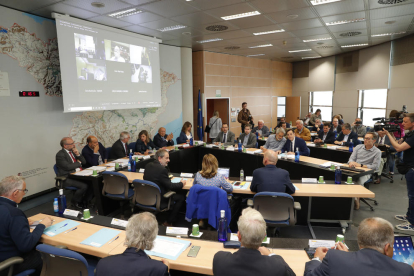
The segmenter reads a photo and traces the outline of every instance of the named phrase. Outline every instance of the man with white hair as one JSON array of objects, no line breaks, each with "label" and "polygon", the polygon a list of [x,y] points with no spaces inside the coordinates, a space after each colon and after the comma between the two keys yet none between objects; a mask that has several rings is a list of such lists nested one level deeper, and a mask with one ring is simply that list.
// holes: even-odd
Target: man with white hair
[{"label": "man with white hair", "polygon": [[325,247],[317,248],[313,258],[310,262],[306,263],[304,276],[350,276],[375,276],[379,275],[396,276],[414,276],[414,263],[411,265],[396,261],[392,259],[393,254],[394,236],[393,226],[387,221],[378,217],[363,219],[358,229],[357,238],[360,250],[355,252],[349,252],[343,243],[339,242],[335,248],[329,249]]},{"label": "man with white hair", "polygon": [[256,131],[259,135],[259,137],[268,137],[270,134],[269,128],[268,127],[264,125],[264,121],[263,120],[259,120],[258,123],[258,125],[252,129],[252,133],[256,133]]},{"label": "man with white hair", "polygon": [[220,251],[215,254],[213,261],[213,274],[216,276],[243,276],[260,275],[289,276],[295,274],[281,256],[272,253],[265,247],[261,246],[262,242],[266,235],[266,223],[262,216],[257,210],[251,208],[247,208],[243,210],[238,222],[238,238],[241,243],[241,248],[237,251],[233,253],[229,252]]},{"label": "man with white hair", "polygon": [[301,138],[306,141],[311,141],[311,134],[309,129],[305,127],[304,128],[304,124],[302,120],[297,120],[296,123],[295,136],[299,138]]},{"label": "man with white hair", "polygon": [[286,139],[284,136],[286,132],[285,131],[283,128],[280,128],[276,130],[276,134],[274,135],[270,135],[267,140],[265,145],[260,147],[260,149],[264,152],[265,152],[269,149],[277,152],[279,151],[280,152],[285,144],[286,143]]},{"label": "man with white hair", "polygon": [[[23,197],[27,193],[26,184],[23,177],[18,176],[9,176],[1,180],[0,185],[0,263],[12,257],[22,257],[24,261],[22,263],[14,265],[13,275],[33,268],[37,271],[30,275],[40,275],[42,267],[42,261],[40,253],[34,249],[42,235],[44,230],[48,227],[52,225],[52,221],[48,216],[43,218],[31,233],[29,227],[33,222],[29,222],[23,211],[17,208]],[[7,275],[7,270],[2,270],[0,275]]]},{"label": "man with white hair", "polygon": [[257,169],[253,171],[253,176],[250,188],[252,192],[278,192],[292,194],[296,191],[290,179],[289,172],[283,169],[276,167],[278,159],[277,153],[272,150],[268,150],[264,153],[263,162],[264,167]]},{"label": "man with white hair", "polygon": [[111,256],[101,259],[97,265],[95,276],[111,276],[115,275],[120,276],[150,276],[155,275],[164,276],[168,276],[168,262],[163,259],[162,263],[156,260],[152,260],[145,252],[144,250],[151,250],[154,246],[154,242],[158,232],[158,224],[154,215],[148,212],[143,212],[132,216],[128,221],[126,229],[126,238],[124,244],[127,248],[122,254]]},{"label": "man with white hair", "polygon": [[130,133],[125,131],[120,133],[120,139],[115,142],[112,146],[111,150],[110,151],[109,159],[113,160],[126,157],[129,155],[130,150],[128,146],[128,143],[130,139]]}]

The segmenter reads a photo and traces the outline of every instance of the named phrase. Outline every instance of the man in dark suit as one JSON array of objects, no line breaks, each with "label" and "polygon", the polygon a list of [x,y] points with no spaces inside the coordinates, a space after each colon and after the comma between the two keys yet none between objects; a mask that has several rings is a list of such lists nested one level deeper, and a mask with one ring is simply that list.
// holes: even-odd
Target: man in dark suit
[{"label": "man in dark suit", "polygon": [[280,123],[278,124],[282,123],[286,123],[286,128],[291,128],[291,127],[290,123],[287,123],[285,117],[281,117],[280,119]]},{"label": "man in dark suit", "polygon": [[[251,133],[251,125],[247,124],[244,128],[244,133],[241,134],[239,138],[239,139],[241,142],[243,147],[248,148],[254,148],[256,147],[257,139],[255,134]],[[237,145],[236,146],[237,148]]]},{"label": "man in dark suit", "polygon": [[335,130],[337,131],[337,135],[339,135],[342,130],[342,128],[337,118],[334,118],[332,122],[332,125],[330,129],[333,132],[335,132]]},{"label": "man in dark suit", "polygon": [[299,150],[299,154],[302,156],[309,156],[310,152],[309,148],[307,147],[306,142],[302,139],[298,137],[296,137],[293,130],[289,129],[287,132],[287,139],[285,144],[282,149],[282,152],[289,154],[295,154],[297,148]]},{"label": "man in dark suit", "polygon": [[[180,191],[185,184],[186,186],[186,180],[176,183],[172,183],[168,175],[168,171],[166,167],[170,161],[169,157],[169,153],[164,149],[162,149],[157,151],[155,155],[154,154],[155,161],[150,163],[146,165],[143,177],[143,179],[149,181],[153,182],[158,185],[161,191],[161,206],[168,204],[168,199],[163,197],[166,192],[173,191]],[[173,223],[176,222],[178,213],[181,207],[185,201],[185,196],[180,194],[175,194],[172,196],[171,203],[175,202],[171,208],[172,209],[168,218],[167,221],[162,224],[165,226],[172,226]]]},{"label": "man in dark suit", "polygon": [[266,223],[261,214],[256,210],[251,208],[247,208],[243,210],[238,222],[238,237],[242,247],[237,251],[233,253],[229,252],[220,251],[215,254],[213,261],[213,274],[216,276],[242,276],[261,275],[290,276],[295,274],[281,256],[272,253],[265,247],[261,247],[261,244],[266,235]]},{"label": "man in dark suit", "polygon": [[333,144],[335,140],[335,136],[333,132],[330,130],[330,126],[329,122],[325,122],[323,125],[323,130],[321,130],[318,134],[318,138],[317,138],[313,141],[316,143],[320,143]]},{"label": "man in dark suit", "polygon": [[128,221],[128,224],[126,228],[126,235],[127,239],[126,243],[127,249],[121,254],[111,256],[101,259],[97,265],[95,276],[111,276],[115,275],[120,276],[169,276],[168,269],[168,262],[164,260],[161,261],[153,260],[146,254],[144,250],[151,250],[154,245],[154,241],[158,233],[158,224],[154,215],[148,212],[143,212],[132,216]]},{"label": "man in dark suit", "polygon": [[[14,275],[30,269],[36,269],[35,273],[31,274],[32,276],[40,275],[42,267],[42,261],[40,253],[34,249],[39,241],[43,233],[44,229],[52,225],[52,220],[46,216],[35,228],[32,233],[29,226],[34,222],[29,221],[23,211],[17,208],[17,204],[21,202],[23,196],[27,193],[26,184],[23,177],[18,176],[9,176],[1,180],[0,185],[0,263],[12,257],[19,257],[23,258],[23,262],[19,264],[14,265],[13,274]],[[4,276],[8,274],[8,269],[0,271],[0,275]]]},{"label": "man in dark suit", "polygon": [[[58,170],[58,176],[64,176],[66,177],[70,174],[82,170],[82,165],[86,165],[86,161],[84,157],[80,154],[75,145],[73,140],[69,137],[66,137],[61,140],[60,144],[62,148],[56,155],[56,163]],[[88,185],[78,180],[67,178],[63,183],[63,187],[76,187],[77,189],[75,193],[72,198],[72,204],[77,208],[82,209],[82,204],[83,198],[87,191]],[[91,199],[93,195],[92,193],[88,193],[87,200]]]},{"label": "man in dark suit", "polygon": [[250,188],[252,192],[278,192],[292,194],[295,192],[295,188],[292,183],[289,176],[289,172],[283,169],[275,167],[278,159],[277,154],[272,150],[267,150],[264,154],[263,160],[263,164],[265,167],[257,169],[253,171],[253,177]]},{"label": "man in dark suit", "polygon": [[349,143],[352,142],[354,147],[360,143],[358,139],[358,135],[354,132],[351,129],[351,127],[349,123],[345,123],[342,127],[342,131],[338,136],[334,144],[346,146],[349,146]]},{"label": "man in dark suit", "polygon": [[235,135],[233,132],[229,131],[229,128],[227,123],[223,123],[222,125],[221,132],[219,132],[217,136],[214,140],[213,142],[216,144],[221,143],[225,143],[223,144],[227,146],[230,145],[234,145]]},{"label": "man in dark suit", "polygon": [[393,253],[394,235],[393,226],[387,221],[381,218],[374,217],[365,219],[362,221],[358,229],[357,239],[360,250],[356,252],[348,252],[347,248],[341,243],[337,244],[336,250],[322,247],[317,249],[312,260],[305,265],[305,271],[304,276],[364,276],[375,276],[379,275],[396,276],[404,275],[409,276],[414,276],[414,270],[412,266],[392,259]]},{"label": "man in dark suit", "polygon": [[113,160],[126,157],[129,155],[130,151],[129,146],[128,148],[128,143],[130,139],[130,134],[127,132],[121,132],[120,137],[120,139],[115,142],[112,146],[111,150],[110,151],[109,159]]},{"label": "man in dark suit", "polygon": [[164,127],[160,127],[162,128],[159,128],[158,133],[154,136],[153,141],[156,147],[161,148],[169,146],[174,146],[173,135],[171,132],[168,136],[166,133],[166,129]]},{"label": "man in dark suit", "polygon": [[86,166],[84,167],[88,168],[93,166],[97,166],[107,162],[106,158],[105,160],[106,152],[105,147],[101,144],[95,136],[90,136],[88,137],[87,138],[87,144],[82,150],[82,154],[84,157],[86,161]]}]

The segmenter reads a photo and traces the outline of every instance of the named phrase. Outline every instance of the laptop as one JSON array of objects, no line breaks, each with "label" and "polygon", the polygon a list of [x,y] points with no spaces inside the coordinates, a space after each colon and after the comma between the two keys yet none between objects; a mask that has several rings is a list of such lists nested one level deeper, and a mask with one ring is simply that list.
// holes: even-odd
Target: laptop
[{"label": "laptop", "polygon": [[228,179],[230,174],[230,168],[218,168],[218,174],[220,174],[224,176],[224,177]]},{"label": "laptop", "polygon": [[407,263],[407,264],[411,265],[414,261],[414,253],[413,242],[411,236],[395,236],[394,238],[393,259],[399,262]]}]

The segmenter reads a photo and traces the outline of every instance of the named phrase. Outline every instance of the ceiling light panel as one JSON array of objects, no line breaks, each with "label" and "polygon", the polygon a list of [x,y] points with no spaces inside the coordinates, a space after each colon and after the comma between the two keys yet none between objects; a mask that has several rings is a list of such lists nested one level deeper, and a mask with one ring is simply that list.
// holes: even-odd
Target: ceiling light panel
[{"label": "ceiling light panel", "polygon": [[290,53],[302,52],[311,51],[311,49],[310,49],[305,49],[301,50],[292,50],[288,52]]},{"label": "ceiling light panel", "polygon": [[339,25],[352,23],[365,21],[365,18],[357,18],[359,19],[344,20],[334,21],[326,23],[327,26],[330,26]]},{"label": "ceiling light panel", "polygon": [[206,43],[218,41],[224,40],[221,38],[212,38],[214,39],[209,39],[205,40],[197,41],[197,43]]},{"label": "ceiling light panel", "polygon": [[274,45],[271,44],[262,44],[264,45],[260,45],[248,47],[249,48],[257,48],[270,47]]},{"label": "ceiling light panel", "polygon": [[377,37],[388,36],[397,35],[404,34],[407,32],[403,31],[402,32],[386,33],[371,35],[371,37]]},{"label": "ceiling light panel", "polygon": [[346,45],[340,46],[343,48],[353,47],[357,47],[368,46],[368,44],[366,43],[362,43],[364,44],[356,44]]},{"label": "ceiling light panel", "polygon": [[247,55],[247,57],[252,57],[259,56],[263,56],[266,54],[255,54],[253,55]]},{"label": "ceiling light panel", "polygon": [[253,33],[253,35],[263,35],[277,33],[281,32],[285,32],[285,30],[283,29],[279,29],[281,30],[276,30],[261,32]]},{"label": "ceiling light panel", "polygon": [[321,56],[313,56],[309,57],[302,57],[302,59],[308,59],[321,58]]},{"label": "ceiling light panel", "polygon": [[324,38],[319,38],[313,39],[303,40],[303,42],[310,42],[321,41],[333,39],[330,37],[326,37]]},{"label": "ceiling light panel", "polygon": [[257,11],[251,11],[253,12],[249,12],[238,14],[228,16],[220,17],[224,20],[232,20],[240,18],[243,18],[253,16],[260,15],[261,13]]},{"label": "ceiling light panel", "polygon": [[156,30],[163,32],[171,31],[185,28],[188,26],[180,25],[173,25],[175,26],[171,26],[158,29]]},{"label": "ceiling light panel", "polygon": [[328,4],[330,3],[342,1],[343,0],[312,0],[310,1],[312,5],[317,5]]},{"label": "ceiling light panel", "polygon": [[142,12],[142,11],[135,8],[131,8],[133,9],[129,9],[113,13],[107,15],[114,18],[122,18],[128,16],[134,15]]}]

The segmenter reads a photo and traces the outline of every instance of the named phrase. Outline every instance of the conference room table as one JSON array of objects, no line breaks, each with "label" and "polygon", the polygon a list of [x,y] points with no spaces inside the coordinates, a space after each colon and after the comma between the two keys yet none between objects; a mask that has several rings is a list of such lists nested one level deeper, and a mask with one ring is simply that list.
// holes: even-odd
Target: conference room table
[{"label": "conference room table", "polygon": [[[70,250],[100,258],[123,253],[125,250],[124,242],[126,237],[124,227],[111,224],[112,218],[98,215],[86,221],[79,217],[64,216],[55,216],[53,212],[48,213],[40,213],[28,218],[33,221],[40,220],[47,216],[51,217],[56,224],[67,219],[73,220],[80,223],[75,231],[64,232],[51,237],[44,234],[41,237],[40,242],[53,246],[60,245],[66,246]],[[238,249],[229,249],[223,248],[222,242],[217,242],[217,231],[211,231],[202,229],[203,234],[200,238],[186,237],[181,239],[190,241],[192,246],[201,246],[200,251],[196,257],[187,257],[190,247],[184,250],[176,260],[169,260],[170,269],[208,275],[213,275],[212,268],[215,252],[222,251],[234,252]],[[268,237],[268,244],[263,243],[262,246],[268,247],[271,252],[281,256],[297,275],[303,275],[305,264],[309,259],[304,249],[308,246],[308,239],[274,238]],[[84,240],[103,228],[117,229],[121,231],[118,239],[112,242],[108,242],[100,247],[96,247],[80,244]],[[346,242],[350,250],[354,251],[358,250],[358,246],[356,242],[350,240]],[[159,226],[158,235],[165,236],[167,231],[165,226]],[[161,258],[155,256],[151,256],[152,259],[161,260]],[[230,233],[227,238],[230,240]]]}]

